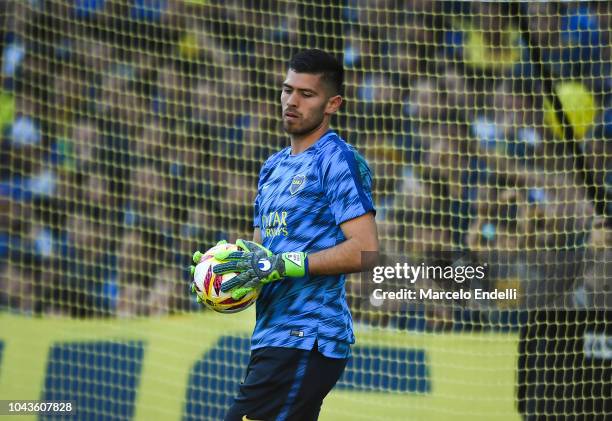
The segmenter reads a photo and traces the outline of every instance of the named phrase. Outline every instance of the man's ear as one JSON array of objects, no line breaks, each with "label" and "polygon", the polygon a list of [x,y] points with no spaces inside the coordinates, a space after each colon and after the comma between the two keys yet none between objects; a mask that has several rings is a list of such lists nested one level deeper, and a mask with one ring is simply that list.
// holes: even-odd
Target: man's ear
[{"label": "man's ear", "polygon": [[329,98],[326,106],[325,113],[328,114],[333,114],[337,112],[341,105],[343,100],[341,96],[340,95],[336,95]]}]

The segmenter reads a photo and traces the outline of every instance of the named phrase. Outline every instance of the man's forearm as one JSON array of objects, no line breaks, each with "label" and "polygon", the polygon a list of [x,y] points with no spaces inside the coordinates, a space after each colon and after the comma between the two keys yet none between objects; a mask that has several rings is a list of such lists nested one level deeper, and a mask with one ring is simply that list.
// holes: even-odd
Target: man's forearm
[{"label": "man's forearm", "polygon": [[344,274],[358,272],[368,269],[371,264],[370,262],[376,253],[376,250],[372,250],[367,259],[362,259],[364,249],[362,245],[358,240],[353,238],[345,241],[337,246],[308,255],[308,267],[310,275],[329,275]]}]

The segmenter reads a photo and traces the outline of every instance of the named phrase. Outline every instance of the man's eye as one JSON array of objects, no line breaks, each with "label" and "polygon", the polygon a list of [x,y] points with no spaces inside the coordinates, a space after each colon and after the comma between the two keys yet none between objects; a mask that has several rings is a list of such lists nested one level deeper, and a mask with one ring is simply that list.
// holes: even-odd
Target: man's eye
[{"label": "man's eye", "polygon": [[312,97],[313,95],[312,93],[308,92],[304,92],[303,95],[305,97]]}]

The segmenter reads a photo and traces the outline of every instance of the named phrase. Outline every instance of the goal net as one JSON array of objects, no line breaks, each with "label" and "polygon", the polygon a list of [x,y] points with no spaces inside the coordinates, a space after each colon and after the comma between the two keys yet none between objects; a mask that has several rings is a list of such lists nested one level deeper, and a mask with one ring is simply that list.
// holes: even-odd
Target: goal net
[{"label": "goal net", "polygon": [[[612,9],[608,1],[517,1],[349,0],[313,1],[193,0],[6,0],[0,4],[0,155],[0,394],[3,398],[74,402],[74,419],[222,419],[246,371],[254,310],[234,315],[218,315],[198,305],[189,291],[189,262],[192,251],[209,249],[220,239],[250,238],[259,169],[269,155],[289,145],[280,120],[280,92],[290,56],[304,48],[323,48],[338,57],[345,69],[344,103],[332,127],[364,156],[371,169],[381,251],[380,272],[347,276],[346,289],[357,341],[345,373],[322,407],[320,420],[493,419],[604,419],[612,415],[612,334],[610,324],[612,297],[612,204]],[[396,268],[432,268],[433,276],[403,276]]]}]

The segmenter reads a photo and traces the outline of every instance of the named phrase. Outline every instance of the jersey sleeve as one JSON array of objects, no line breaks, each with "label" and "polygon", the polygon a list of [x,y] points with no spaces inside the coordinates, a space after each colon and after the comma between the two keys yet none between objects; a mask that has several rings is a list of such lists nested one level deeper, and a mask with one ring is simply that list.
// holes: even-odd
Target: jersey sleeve
[{"label": "jersey sleeve", "polygon": [[329,202],[331,210],[337,225],[370,212],[375,212],[371,191],[372,183],[372,177],[371,172],[364,158],[346,144],[335,144],[330,152],[322,156],[320,166],[322,187]]}]

